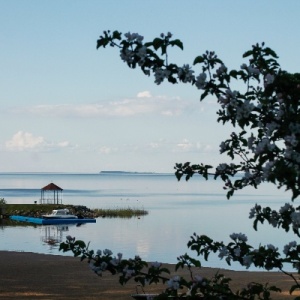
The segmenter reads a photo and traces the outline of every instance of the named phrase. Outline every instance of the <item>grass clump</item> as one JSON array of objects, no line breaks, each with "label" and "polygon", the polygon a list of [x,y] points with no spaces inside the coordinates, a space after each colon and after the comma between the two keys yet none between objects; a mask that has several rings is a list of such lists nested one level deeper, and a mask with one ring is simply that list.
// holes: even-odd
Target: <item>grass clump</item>
[{"label": "grass clump", "polygon": [[143,216],[148,214],[148,211],[147,211],[143,209],[138,209],[127,207],[129,208],[125,208],[105,209],[94,209],[93,211],[96,217],[106,217],[113,218],[117,217],[122,218],[127,218],[138,217]]},{"label": "grass clump", "polygon": [[84,217],[87,218],[108,217],[109,218],[127,218],[138,217],[143,216],[148,214],[148,210],[131,208],[130,207],[126,208],[104,209],[90,209],[84,206],[79,206],[59,204],[4,204],[5,209],[4,214],[9,215],[18,215],[36,217],[40,217],[44,214],[49,214],[55,209],[61,209],[65,208],[69,209],[71,214],[79,214]]}]

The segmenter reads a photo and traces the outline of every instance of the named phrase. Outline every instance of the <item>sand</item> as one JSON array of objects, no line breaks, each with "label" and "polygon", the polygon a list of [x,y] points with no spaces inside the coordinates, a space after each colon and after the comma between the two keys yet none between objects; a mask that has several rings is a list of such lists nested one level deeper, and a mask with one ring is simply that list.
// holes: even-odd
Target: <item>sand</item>
[{"label": "sand", "polygon": [[[92,272],[85,261],[81,262],[79,258],[51,255],[38,254],[22,252],[16,252],[0,251],[0,299],[97,299],[107,299],[118,300],[125,299],[132,300],[131,294],[136,293],[136,284],[134,281],[122,287],[118,282],[118,277],[107,273],[103,277],[99,277]],[[244,286],[249,282],[254,281],[263,283],[268,282],[281,288],[284,291],[273,298],[275,299],[294,299],[296,295],[290,296],[288,292],[292,282],[287,276],[279,272],[256,272],[219,270],[219,272],[233,279],[232,288],[235,290]],[[165,286],[161,285],[157,286],[149,286],[145,289],[147,293],[153,293],[163,291]],[[210,268],[201,268],[201,275],[210,277],[218,270]],[[167,265],[171,271],[175,270],[173,265]],[[179,275],[188,274],[184,269]]]}]

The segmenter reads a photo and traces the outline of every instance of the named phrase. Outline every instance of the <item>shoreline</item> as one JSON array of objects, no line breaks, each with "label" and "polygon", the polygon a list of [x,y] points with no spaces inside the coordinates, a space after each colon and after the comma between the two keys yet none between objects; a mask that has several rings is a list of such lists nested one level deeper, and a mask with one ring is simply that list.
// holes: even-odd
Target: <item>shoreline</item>
[{"label": "shoreline", "polygon": [[[114,300],[129,299],[133,299],[130,295],[136,293],[136,283],[132,280],[124,286],[120,285],[118,281],[118,276],[110,275],[108,272],[99,277],[91,271],[86,261],[81,262],[79,257],[31,253],[31,252],[0,251],[0,263],[1,267],[0,278],[0,299],[75,299],[109,299]],[[293,283],[289,277],[279,272],[267,272],[235,271],[204,267],[194,272],[204,277],[211,277],[218,271],[228,277],[232,278],[231,287],[234,291],[241,288],[250,282],[257,282],[264,283],[269,282],[269,285],[275,285],[282,289],[282,293],[273,293],[273,299],[294,299],[297,294],[289,295],[289,291],[290,287]],[[159,284],[161,285],[152,285],[145,288],[145,293],[155,293],[163,291],[167,285]],[[164,264],[171,270],[171,276],[176,274],[188,278],[189,271],[180,269],[175,273],[175,265],[171,264]]]}]

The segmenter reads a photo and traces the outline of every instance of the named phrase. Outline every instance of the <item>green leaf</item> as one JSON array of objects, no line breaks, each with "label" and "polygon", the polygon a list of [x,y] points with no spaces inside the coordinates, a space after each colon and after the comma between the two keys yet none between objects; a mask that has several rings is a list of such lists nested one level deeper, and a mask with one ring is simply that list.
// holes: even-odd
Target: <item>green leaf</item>
[{"label": "green leaf", "polygon": [[155,38],[153,41],[153,46],[155,50],[157,50],[164,45],[164,41],[163,40],[159,38]]},{"label": "green leaf", "polygon": [[201,63],[205,62],[204,61],[204,58],[201,56],[199,56],[195,58],[193,64],[194,65]]},{"label": "green leaf", "polygon": [[171,41],[170,44],[172,46],[176,46],[180,48],[182,51],[183,49],[183,43],[178,39]]},{"label": "green leaf", "polygon": [[101,38],[97,40],[97,44],[96,49],[100,49],[98,48],[102,47],[104,48],[108,45],[109,41],[107,38],[100,37]]},{"label": "green leaf", "polygon": [[112,38],[115,39],[121,40],[121,32],[117,31],[114,31],[112,35]]},{"label": "green leaf", "polygon": [[231,70],[233,71],[230,71],[229,75],[232,77],[237,78],[238,72],[235,70]]},{"label": "green leaf", "polygon": [[79,246],[81,248],[85,248],[86,246],[85,242],[81,240],[77,240],[76,242],[75,240],[74,246]]},{"label": "green leaf", "polygon": [[206,98],[208,94],[208,90],[204,90],[206,91],[201,95],[200,100],[201,101]]},{"label": "green leaf", "polygon": [[249,56],[253,54],[253,51],[251,50],[248,51],[243,54],[243,56],[244,58]]},{"label": "green leaf", "polygon": [[257,230],[258,219],[255,219],[253,223],[253,227],[255,230],[256,232]]}]

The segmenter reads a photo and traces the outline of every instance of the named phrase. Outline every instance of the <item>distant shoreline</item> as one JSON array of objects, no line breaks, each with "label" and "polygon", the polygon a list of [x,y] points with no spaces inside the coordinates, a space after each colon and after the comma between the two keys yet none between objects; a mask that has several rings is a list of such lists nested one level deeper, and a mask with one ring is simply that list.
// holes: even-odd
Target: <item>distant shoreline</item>
[{"label": "distant shoreline", "polygon": [[153,175],[173,175],[174,173],[147,172],[131,171],[109,171],[103,170],[105,171],[95,172],[97,173],[91,172],[25,172],[21,172],[15,171],[17,172],[0,172],[0,175],[48,175],[90,175],[109,174],[125,174],[123,175],[130,174],[135,174],[148,175],[146,174]]},{"label": "distant shoreline", "polygon": [[159,174],[172,174],[170,173],[164,173],[148,172],[144,172],[128,171],[109,171],[103,170],[105,171],[100,171],[100,174],[156,174],[154,175]]}]

